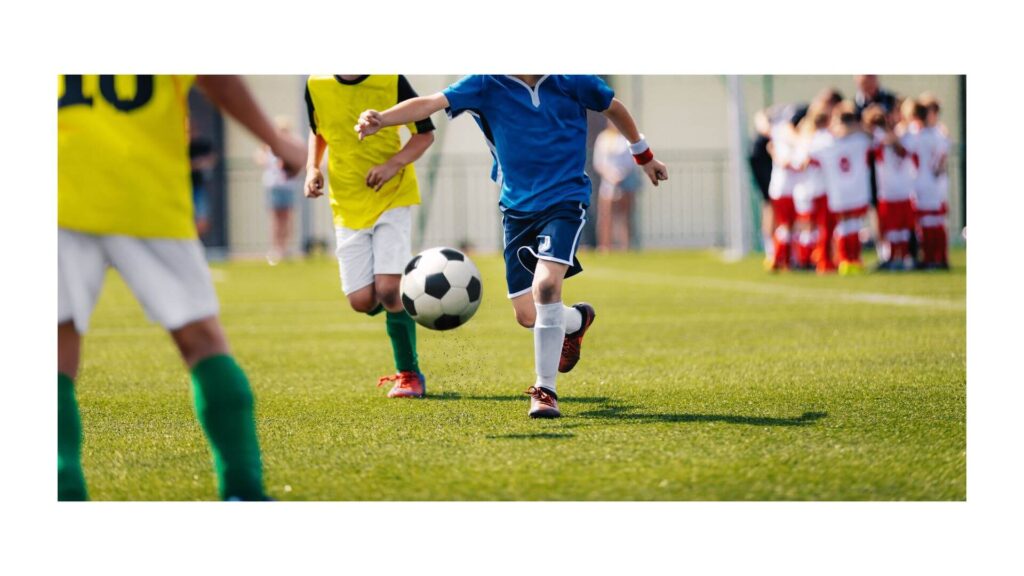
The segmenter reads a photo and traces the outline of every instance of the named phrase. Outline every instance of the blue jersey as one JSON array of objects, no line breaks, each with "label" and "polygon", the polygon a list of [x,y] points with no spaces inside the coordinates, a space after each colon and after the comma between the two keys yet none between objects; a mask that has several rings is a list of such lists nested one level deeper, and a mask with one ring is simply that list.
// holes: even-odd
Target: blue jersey
[{"label": "blue jersey", "polygon": [[533,88],[513,76],[489,75],[471,75],[463,78],[443,91],[449,103],[447,112],[451,119],[465,111],[472,115],[485,135],[494,159],[492,177],[501,187],[500,208],[520,212],[538,212],[560,203],[571,201],[590,204],[591,182],[585,172],[587,147],[587,127],[586,110],[605,111],[611,104],[614,92],[602,79],[591,75],[546,75],[541,77]]}]

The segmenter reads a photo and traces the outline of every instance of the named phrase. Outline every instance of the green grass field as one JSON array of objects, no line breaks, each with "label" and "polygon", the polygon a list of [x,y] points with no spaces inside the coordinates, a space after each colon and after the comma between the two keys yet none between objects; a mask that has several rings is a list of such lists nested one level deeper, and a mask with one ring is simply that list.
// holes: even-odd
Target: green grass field
[{"label": "green grass field", "polygon": [[[428,377],[428,400],[386,400],[376,377],[394,371],[382,317],[371,318],[348,310],[339,289],[336,263],[328,259],[281,264],[235,263],[213,266],[228,336],[254,387],[268,492],[280,500],[962,500],[966,498],[966,253],[954,252],[952,273],[875,274],[852,278],[765,274],[756,259],[726,265],[710,252],[656,252],[613,256],[581,255],[587,272],[566,282],[565,301],[589,300],[599,313],[576,370],[558,379],[563,418],[551,421],[528,420],[525,390],[533,381],[532,335],[515,323],[505,292],[502,263],[497,256],[477,256],[486,289],[482,308],[468,325],[448,333],[419,331],[421,364]],[[148,322],[124,285],[111,273],[84,344],[84,360],[77,386],[84,427],[84,464],[91,497],[96,500],[208,500],[217,497],[210,456],[192,408],[187,374],[165,332]]]}]

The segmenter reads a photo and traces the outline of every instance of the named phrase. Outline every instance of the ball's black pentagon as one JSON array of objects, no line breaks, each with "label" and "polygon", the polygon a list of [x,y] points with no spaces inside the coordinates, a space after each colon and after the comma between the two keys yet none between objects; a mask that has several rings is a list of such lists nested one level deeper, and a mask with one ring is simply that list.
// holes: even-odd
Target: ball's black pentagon
[{"label": "ball's black pentagon", "polygon": [[425,293],[435,298],[439,299],[443,298],[450,288],[450,283],[443,273],[437,273],[426,276],[425,285]]},{"label": "ball's black pentagon", "polygon": [[421,258],[420,254],[415,256],[415,257],[411,259],[404,271],[406,275],[413,270],[419,262]]},{"label": "ball's black pentagon", "polygon": [[402,294],[402,300],[403,306],[408,314],[415,317],[416,313],[415,302],[404,294]]},{"label": "ball's black pentagon", "polygon": [[466,257],[462,253],[456,250],[448,248],[444,248],[439,251],[447,260],[464,261]]},{"label": "ball's black pentagon", "polygon": [[471,277],[466,289],[470,302],[475,302],[479,300],[481,295],[481,284],[478,278],[474,277]]},{"label": "ball's black pentagon", "polygon": [[449,330],[458,327],[462,322],[459,316],[455,316],[446,314],[443,314],[434,321],[434,328],[438,330]]}]

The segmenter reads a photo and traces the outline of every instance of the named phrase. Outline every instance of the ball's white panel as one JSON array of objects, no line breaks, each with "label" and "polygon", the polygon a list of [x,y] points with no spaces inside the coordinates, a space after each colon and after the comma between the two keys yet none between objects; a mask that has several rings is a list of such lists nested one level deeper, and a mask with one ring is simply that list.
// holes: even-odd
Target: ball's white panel
[{"label": "ball's white panel", "polygon": [[443,271],[448,261],[438,248],[431,248],[420,253],[421,259],[417,265],[417,269],[422,271],[426,274],[436,273]]},{"label": "ball's white panel", "polygon": [[403,276],[400,285],[401,292],[409,298],[414,300],[424,293],[424,276],[419,269],[413,269],[410,273]]},{"label": "ball's white panel", "polygon": [[468,296],[464,288],[456,287],[452,287],[442,299],[441,302],[444,313],[456,316],[460,316],[470,304]]},{"label": "ball's white panel", "polygon": [[473,272],[471,266],[467,265],[465,261],[453,261],[448,262],[445,268],[444,273],[453,287],[460,287],[464,288],[469,282]]},{"label": "ball's white panel", "polygon": [[417,320],[424,320],[431,324],[438,317],[443,313],[441,301],[426,294],[423,294],[414,300],[417,313]]}]

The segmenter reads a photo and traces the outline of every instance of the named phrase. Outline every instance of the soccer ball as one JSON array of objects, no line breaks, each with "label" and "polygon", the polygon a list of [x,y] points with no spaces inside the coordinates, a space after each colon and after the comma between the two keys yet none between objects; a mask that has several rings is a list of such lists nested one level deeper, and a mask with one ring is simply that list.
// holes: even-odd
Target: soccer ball
[{"label": "soccer ball", "polygon": [[467,322],[474,314],[481,303],[482,295],[480,275],[476,266],[463,252],[450,248],[431,248],[415,256],[406,266],[400,285],[402,302],[405,309],[416,322],[427,328],[438,330],[450,330]]}]

